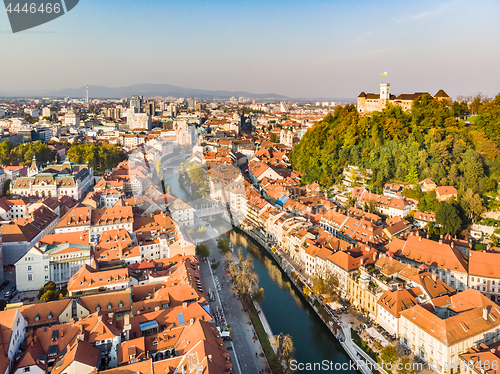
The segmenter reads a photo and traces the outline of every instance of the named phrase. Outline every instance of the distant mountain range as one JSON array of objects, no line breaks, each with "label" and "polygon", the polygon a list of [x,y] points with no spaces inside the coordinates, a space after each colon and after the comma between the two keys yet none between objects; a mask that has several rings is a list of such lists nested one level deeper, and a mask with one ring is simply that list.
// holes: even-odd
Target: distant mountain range
[{"label": "distant mountain range", "polygon": [[[166,97],[170,96],[177,97],[205,99],[228,99],[234,96],[237,98],[241,97],[259,99],[288,99],[288,97],[272,93],[264,94],[256,94],[243,91],[204,90],[187,88],[165,84],[138,84],[130,86],[118,87],[89,86],[89,97],[106,99],[117,98],[129,98],[133,95],[142,95],[146,97],[152,97],[157,96]],[[68,88],[60,90],[50,90],[0,91],[0,97],[43,97],[62,98],[66,97],[77,98],[82,98],[86,96],[86,86],[78,88]]]}]

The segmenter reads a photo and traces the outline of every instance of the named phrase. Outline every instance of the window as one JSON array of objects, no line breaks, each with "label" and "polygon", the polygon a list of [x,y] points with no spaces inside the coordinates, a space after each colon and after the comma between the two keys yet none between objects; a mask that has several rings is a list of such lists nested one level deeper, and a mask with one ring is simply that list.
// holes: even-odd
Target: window
[{"label": "window", "polygon": [[29,265],[27,270],[30,271],[32,271],[32,267],[33,266]]},{"label": "window", "polygon": [[33,279],[33,278],[32,274],[28,274],[28,275],[27,279],[28,277],[28,281],[32,281]]}]

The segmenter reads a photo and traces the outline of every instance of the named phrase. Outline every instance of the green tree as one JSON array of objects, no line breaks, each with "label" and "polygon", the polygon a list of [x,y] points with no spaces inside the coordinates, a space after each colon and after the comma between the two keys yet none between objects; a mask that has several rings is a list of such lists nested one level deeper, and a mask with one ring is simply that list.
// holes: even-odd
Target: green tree
[{"label": "green tree", "polygon": [[381,354],[381,359],[386,363],[394,364],[398,359],[398,353],[395,347],[394,346],[389,344],[382,349]]},{"label": "green tree", "polygon": [[407,356],[403,356],[399,361],[397,369],[397,373],[400,374],[412,374],[414,373],[413,366],[411,359]]},{"label": "green tree", "polygon": [[457,208],[453,204],[446,202],[442,202],[439,206],[436,212],[436,223],[441,226],[440,230],[441,234],[454,234],[460,229],[462,222]]},{"label": "green tree", "polygon": [[271,133],[269,138],[272,143],[279,143],[280,141],[279,136],[275,133]]},{"label": "green tree", "polygon": [[196,248],[195,252],[197,256],[201,259],[205,259],[209,257],[210,255],[210,250],[207,244],[199,244]]},{"label": "green tree", "polygon": [[11,153],[14,148],[14,147],[12,142],[7,140],[0,143],[0,165],[6,166],[10,166],[11,164]]},{"label": "green tree", "polygon": [[483,205],[483,201],[481,197],[478,193],[474,193],[469,187],[463,195],[461,199],[461,204],[463,208],[469,219],[471,219],[477,215],[485,212],[486,210]]},{"label": "green tree", "polygon": [[222,236],[218,237],[217,246],[222,253],[226,255],[230,252],[230,248],[229,241],[226,237]]},{"label": "green tree", "polygon": [[9,179],[7,179],[4,184],[3,188],[2,193],[4,196],[10,196],[11,192],[10,191],[11,180]]},{"label": "green tree", "polygon": [[418,171],[415,165],[412,165],[410,168],[406,177],[406,180],[411,183],[417,183],[419,175],[418,176]]},{"label": "green tree", "polygon": [[295,350],[291,335],[280,333],[279,335],[274,335],[274,347],[276,354],[276,358],[278,365],[273,372],[288,374],[293,373],[290,363],[291,360],[293,360]]},{"label": "green tree", "polygon": [[325,287],[324,285],[324,281],[322,277],[318,275],[315,275],[312,280],[312,291],[318,296],[322,295],[324,292]]},{"label": "green tree", "polygon": [[84,144],[76,144],[70,147],[67,153],[70,160],[75,164],[87,164],[94,169],[94,174],[101,175],[107,170],[113,170],[120,162],[125,161],[128,157],[127,153],[122,151],[117,145],[111,145],[107,143],[100,145],[93,143],[88,143]]},{"label": "green tree", "polygon": [[478,191],[480,181],[484,174],[483,166],[478,154],[470,149],[465,152],[463,164],[464,173],[465,181],[466,185],[475,192]]},{"label": "green tree", "polygon": [[229,265],[228,274],[229,272],[230,277],[234,279],[236,287],[237,292],[241,295],[247,295],[253,298],[256,294],[260,297],[260,289],[258,284],[259,280],[258,275],[255,273],[253,263],[249,257],[243,258],[240,250],[239,256],[239,260],[237,263],[233,263]]},{"label": "green tree", "polygon": [[202,198],[206,197],[210,192],[210,188],[208,176],[206,171],[198,163],[194,162],[186,162],[181,164],[179,168],[179,172],[188,177],[190,182],[195,188],[192,188],[192,195],[194,199]]},{"label": "green tree", "polygon": [[45,301],[50,300],[57,299],[59,296],[59,291],[56,286],[56,284],[52,281],[48,281],[44,286],[40,288],[38,295],[39,300]]}]

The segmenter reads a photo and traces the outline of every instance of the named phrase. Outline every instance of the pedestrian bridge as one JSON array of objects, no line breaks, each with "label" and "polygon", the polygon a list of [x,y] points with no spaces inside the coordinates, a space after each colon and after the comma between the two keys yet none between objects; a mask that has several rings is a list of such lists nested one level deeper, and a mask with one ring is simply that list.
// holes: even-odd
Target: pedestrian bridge
[{"label": "pedestrian bridge", "polygon": [[223,214],[227,214],[228,212],[226,205],[224,204],[218,203],[220,204],[215,204],[209,205],[203,204],[199,206],[196,207],[196,214],[198,218],[202,218]]}]

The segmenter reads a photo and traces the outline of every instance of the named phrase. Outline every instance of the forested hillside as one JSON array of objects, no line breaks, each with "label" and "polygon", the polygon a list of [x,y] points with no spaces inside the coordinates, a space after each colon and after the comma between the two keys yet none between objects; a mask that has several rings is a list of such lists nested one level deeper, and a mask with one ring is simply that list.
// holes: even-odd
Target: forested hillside
[{"label": "forested hillside", "polygon": [[468,125],[462,120],[457,120],[453,108],[458,105],[451,106],[450,102],[433,99],[430,95],[423,95],[416,99],[411,111],[403,112],[401,108],[390,105],[382,111],[363,116],[359,115],[354,105],[339,107],[308,131],[294,149],[290,157],[293,168],[304,173],[303,182],[319,181],[325,188],[341,181],[343,168],[349,164],[371,169],[373,173],[371,183],[375,186],[381,186],[389,180],[414,183],[428,177],[441,185],[450,185],[470,189],[474,192],[483,193],[496,190],[500,177],[500,94],[492,101],[482,104],[474,123]]}]

